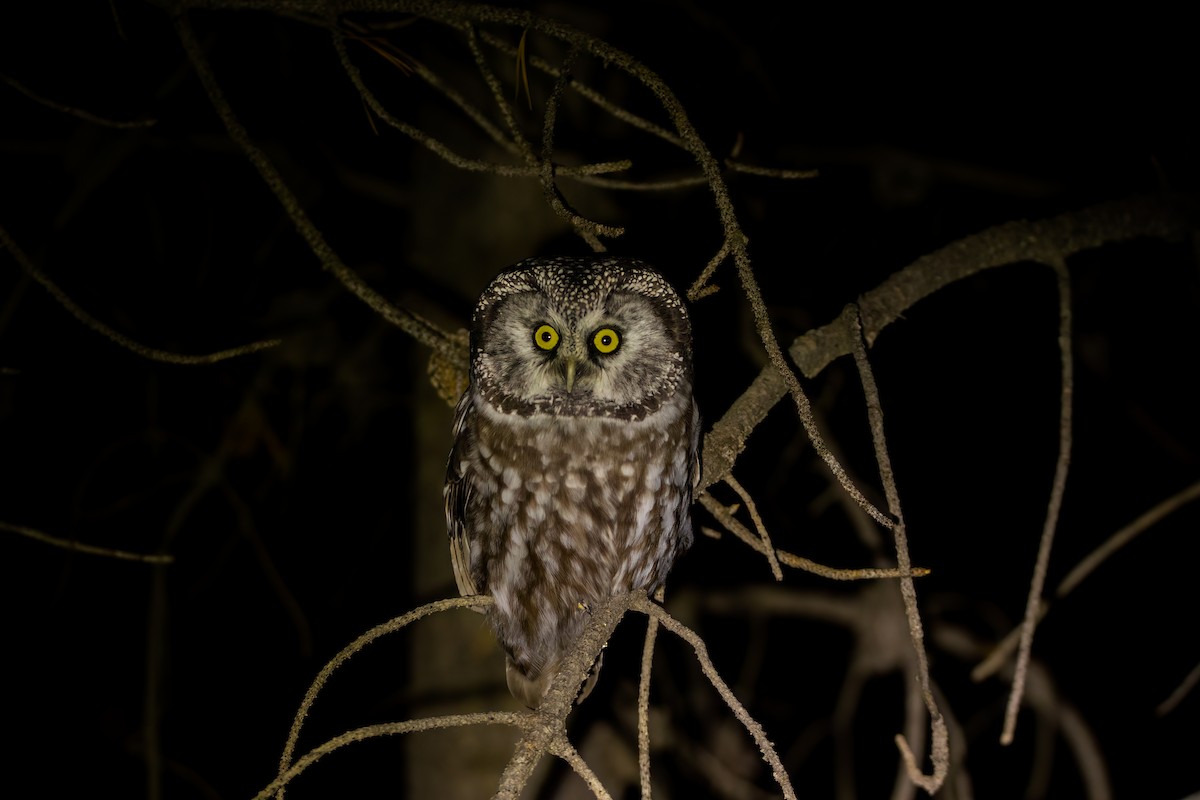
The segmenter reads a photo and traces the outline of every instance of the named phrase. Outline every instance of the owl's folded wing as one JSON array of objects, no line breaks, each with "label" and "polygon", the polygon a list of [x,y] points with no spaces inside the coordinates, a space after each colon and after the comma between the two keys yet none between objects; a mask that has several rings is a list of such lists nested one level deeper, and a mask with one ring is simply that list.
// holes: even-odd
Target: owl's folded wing
[{"label": "owl's folded wing", "polygon": [[472,577],[471,547],[465,526],[466,514],[471,491],[471,481],[466,480],[463,455],[474,446],[466,419],[474,412],[469,388],[460,400],[456,408],[453,430],[453,446],[448,459],[446,484],[444,489],[445,511],[450,544],[451,559],[455,580],[461,596],[473,596],[480,593]]},{"label": "owl's folded wing", "polygon": [[701,421],[698,404],[693,398],[692,407],[692,412],[690,449],[691,455],[689,466],[689,494],[693,493],[698,489],[702,476],[701,454],[702,450],[701,443]]}]

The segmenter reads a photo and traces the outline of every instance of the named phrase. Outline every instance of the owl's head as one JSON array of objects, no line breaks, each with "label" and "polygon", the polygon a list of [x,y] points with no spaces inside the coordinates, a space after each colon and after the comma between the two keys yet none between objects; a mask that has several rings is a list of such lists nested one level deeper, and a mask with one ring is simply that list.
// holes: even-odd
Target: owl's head
[{"label": "owl's head", "polygon": [[524,416],[542,414],[642,419],[682,392],[690,396],[692,377],[690,324],[682,300],[666,280],[652,268],[634,259],[609,257],[565,258],[524,260],[499,275],[483,293],[474,311],[471,338],[471,382],[476,395],[499,412]]}]

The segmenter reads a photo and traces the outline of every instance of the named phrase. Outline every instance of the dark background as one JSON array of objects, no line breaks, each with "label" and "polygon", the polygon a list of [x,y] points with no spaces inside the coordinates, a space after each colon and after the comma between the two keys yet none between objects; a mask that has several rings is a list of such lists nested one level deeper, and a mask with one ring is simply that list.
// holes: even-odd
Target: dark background
[{"label": "dark background", "polygon": [[[121,333],[153,347],[194,354],[279,336],[279,348],[209,366],[177,366],[141,359],[79,324],[6,253],[0,254],[0,521],[95,545],[175,556],[169,568],[97,558],[5,533],[0,561],[7,681],[0,711],[17,745],[4,753],[6,780],[45,796],[146,796],[147,673],[158,652],[165,797],[250,797],[271,779],[293,712],[320,665],[366,628],[454,590],[450,570],[417,578],[416,510],[441,507],[415,480],[427,353],[325,274],[212,110],[164,11],[149,3],[11,4],[0,14],[0,74],[43,97],[113,119],[156,118],[155,126],[116,130],[49,109],[0,83],[0,227],[81,308]],[[1083,20],[836,17],[813,10],[782,17],[771,3],[693,4],[655,2],[537,8],[634,55],[671,85],[712,152],[754,165],[821,170],[816,181],[780,181],[732,173],[727,179],[781,343],[789,342],[921,255],[1003,221],[1043,218],[1135,194],[1196,191],[1193,45],[1179,19],[1140,17]],[[1024,795],[1038,751],[1053,764],[1044,797],[1085,796],[1066,743],[1024,713],[1015,746],[997,746],[1006,685],[968,680],[972,664],[939,647],[937,633],[956,630],[993,642],[1022,616],[1054,465],[1058,414],[1057,300],[1049,268],[1024,263],[981,274],[919,303],[872,350],[915,562],[934,571],[919,583],[935,680],[971,742],[966,761],[977,798]],[[342,260],[385,296],[452,330],[465,324],[475,296],[498,269],[525,255],[587,252],[540,201],[536,182],[459,172],[368,114],[320,27],[265,12],[194,12],[192,22],[231,104]],[[1200,286],[1193,240],[1115,245],[1074,257],[1075,450],[1048,586],[1123,524],[1196,479],[1200,456],[1194,380]],[[1035,660],[1093,732],[1116,796],[1179,798],[1200,789],[1194,768],[1198,707],[1195,692],[1164,717],[1154,710],[1200,661],[1191,543],[1199,516],[1187,507],[1126,547],[1048,617],[1035,642]],[[712,598],[747,599],[754,588],[861,609],[871,590],[792,571],[776,586],[761,559],[730,536],[702,538],[674,571],[669,592],[780,750],[801,796],[834,796],[830,714],[856,650],[887,649],[833,621],[705,606]],[[754,434],[734,473],[758,502],[778,547],[839,567],[872,565],[785,401]],[[600,191],[563,180],[563,193],[585,213],[629,230],[610,250],[650,260],[685,289],[720,245],[720,225],[705,187],[654,193]],[[676,731],[655,761],[664,796],[721,796],[695,760],[744,752],[684,647],[663,639],[660,697]],[[747,387],[763,360],[730,265],[716,276],[723,291],[693,307],[699,397],[709,425]],[[367,655],[315,719],[309,744],[360,724],[409,718],[421,700],[407,685],[410,653],[402,636]],[[633,179],[695,174],[687,155],[574,100],[561,112],[557,151],[569,163],[633,157]],[[391,112],[473,157],[512,163],[432,89],[353,42],[350,53]],[[858,787],[864,798],[890,793],[905,681],[888,668],[866,684],[853,731]],[[877,486],[857,376],[845,358],[806,385],[859,483]],[[362,745],[299,780],[293,797],[404,792],[407,769],[393,741]],[[498,119],[459,34],[420,20],[388,35],[395,48],[424,63]],[[612,642],[598,694],[576,714],[575,732],[606,722],[634,742],[627,711],[644,622],[631,619]],[[578,77],[620,104],[666,125],[651,95],[615,68],[584,58]],[[531,71],[534,110],[516,106],[536,149],[549,80]],[[762,764],[730,758],[730,771],[769,791]],[[531,33],[529,51],[557,64],[562,44]],[[485,48],[509,89],[512,60]],[[486,28],[515,44],[519,29]]]}]

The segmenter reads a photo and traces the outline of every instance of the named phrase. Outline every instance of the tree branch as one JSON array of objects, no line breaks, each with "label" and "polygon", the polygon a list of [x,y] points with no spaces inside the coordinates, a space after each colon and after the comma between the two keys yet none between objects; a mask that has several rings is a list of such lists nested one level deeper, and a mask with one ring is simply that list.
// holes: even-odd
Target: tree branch
[{"label": "tree branch", "polygon": [[[1016,221],[989,228],[919,258],[864,295],[857,304],[862,321],[862,335],[868,346],[909,308],[940,289],[988,269],[1026,261],[1046,262],[1055,256],[1065,258],[1101,246],[1146,237],[1174,240],[1187,235],[1195,211],[1187,198],[1139,196],[1094,206],[1038,222]],[[745,446],[747,437],[788,390],[775,369],[767,365],[706,435],[704,442],[702,490],[723,479]],[[835,359],[853,352],[855,338],[848,310],[834,321],[801,335],[789,347],[789,354],[806,377],[813,378]]]}]

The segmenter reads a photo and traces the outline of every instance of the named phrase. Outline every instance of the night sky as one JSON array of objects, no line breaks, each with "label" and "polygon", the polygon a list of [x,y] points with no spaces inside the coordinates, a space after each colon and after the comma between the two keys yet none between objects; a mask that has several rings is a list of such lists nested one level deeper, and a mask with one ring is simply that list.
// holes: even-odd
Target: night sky
[{"label": "night sky", "polygon": [[[272,780],[295,708],[322,664],[370,626],[456,592],[441,524],[440,476],[450,444],[451,412],[426,379],[429,351],[352,294],[326,269],[215,112],[166,10],[146,1],[25,4],[0,11],[0,228],[24,255],[0,246],[0,611],[6,642],[4,778],[33,796],[250,798]],[[778,340],[785,346],[920,257],[1004,222],[1049,218],[1148,195],[1177,223],[1174,236],[1110,244],[1071,256],[1074,446],[1046,591],[1120,528],[1200,478],[1200,430],[1195,375],[1200,335],[1194,37],[1180,19],[1141,14],[1067,21],[1002,16],[897,18],[779,10],[764,2],[701,5],[666,2],[526,6],[626,52],[662,77],[717,160],[820,174],[806,181],[724,172]],[[1058,298],[1052,269],[1023,262],[982,272],[918,302],[870,348],[914,564],[933,571],[917,582],[931,669],[969,777],[942,797],[1088,797],[1067,733],[1088,730],[1113,796],[1176,799],[1199,791],[1200,699],[1196,690],[1156,712],[1200,663],[1193,559],[1200,504],[1184,505],[1116,553],[1048,614],[1033,647],[1040,716],[1023,710],[1012,747],[998,745],[1008,683],[970,680],[971,667],[1022,618],[1054,473],[1059,436]],[[383,298],[450,332],[466,326],[476,296],[497,271],[525,256],[590,252],[546,203],[538,180],[456,168],[386,123],[356,93],[319,18],[242,10],[196,10],[187,19],[231,107],[337,257]],[[703,635],[717,667],[775,743],[800,797],[850,797],[836,773],[850,752],[858,797],[891,797],[907,681],[890,654],[910,652],[894,583],[836,582],[791,568],[777,584],[762,557],[730,535],[699,537],[667,582],[667,609]],[[503,661],[474,617],[451,633],[401,634],[356,657],[312,712],[300,751],[350,728],[458,710],[516,709],[503,687]],[[448,97],[452,93],[507,131],[461,32],[401,13],[343,16],[342,29],[376,36],[346,43],[351,60],[391,115],[473,161],[521,165]],[[895,548],[840,501],[786,399],[755,429],[735,467],[779,548],[839,568],[895,565]],[[656,669],[655,797],[756,797],[777,794],[769,772],[680,641],[661,634]],[[721,222],[705,185],[636,192],[559,178],[560,195],[585,217],[627,229],[608,250],[650,261],[684,291],[722,245]],[[698,396],[708,430],[767,363],[732,263],[713,278],[722,290],[692,304]],[[692,156],[570,93],[559,110],[554,157],[565,165],[632,159],[625,181],[695,178]],[[431,779],[403,737],[351,746],[298,779],[288,797],[425,796]],[[804,384],[833,448],[871,500],[883,503],[857,370],[843,357]],[[573,741],[637,743],[633,710],[644,620],[630,616],[610,643],[599,687],[569,722]],[[553,78],[530,66],[530,98],[512,96],[518,26],[483,24],[479,44],[536,155]],[[670,128],[657,98],[617,66],[582,54],[575,77],[619,107]],[[185,365],[144,358],[85,325],[42,283],[48,280],[88,318],[145,347],[194,356],[279,338],[279,345],[212,364]],[[431,641],[459,662],[483,663],[483,684],[461,691],[428,683]],[[63,542],[173,557],[165,567],[53,546],[12,529],[32,529]],[[568,48],[547,33],[528,33],[528,57],[560,66]],[[532,797],[574,796],[580,784],[557,766]],[[614,798],[639,796],[618,767],[599,767]],[[445,88],[439,90],[404,64],[420,64]],[[697,505],[697,526],[720,527]]]}]

